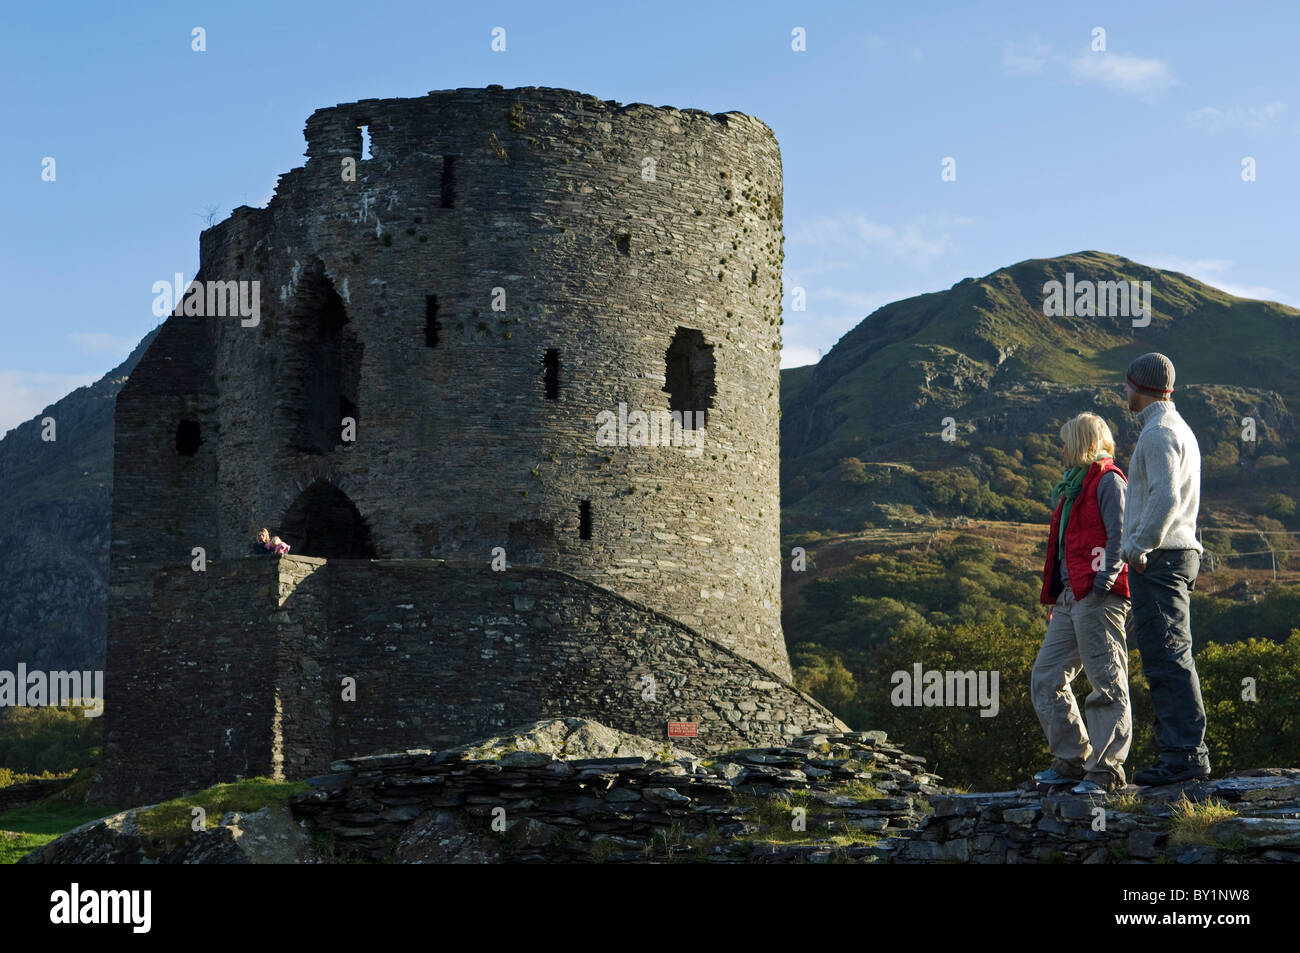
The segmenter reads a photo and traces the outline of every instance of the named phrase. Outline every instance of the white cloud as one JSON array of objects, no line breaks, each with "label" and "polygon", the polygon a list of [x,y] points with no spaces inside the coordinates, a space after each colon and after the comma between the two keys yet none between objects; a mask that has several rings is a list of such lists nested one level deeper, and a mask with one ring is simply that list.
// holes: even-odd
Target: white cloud
[{"label": "white cloud", "polygon": [[1003,65],[1006,72],[1013,75],[1040,73],[1049,59],[1050,47],[1033,38],[1021,45],[1010,41],[1005,42],[1003,48]]},{"label": "white cloud", "polygon": [[[788,305],[784,313],[782,368],[817,362],[842,336],[860,324],[864,318],[883,306],[933,289],[884,290],[871,293],[815,284],[807,288],[807,312],[790,312]],[[787,292],[796,284],[787,274],[785,285]]]},{"label": "white cloud", "polygon": [[1072,58],[1059,57],[1076,81],[1098,85],[1120,94],[1133,96],[1148,101],[1154,101],[1176,83],[1170,67],[1162,60],[1111,52],[1086,52]]},{"label": "white cloud", "polygon": [[[975,226],[975,219],[957,216],[921,216],[903,225],[893,225],[874,221],[859,213],[805,220],[793,225],[787,220],[786,258],[783,285],[786,294],[783,333],[783,367],[812,362],[873,311],[894,301],[934,289],[932,266],[956,249],[959,229]],[[806,311],[791,312],[790,308],[794,288],[804,288]],[[892,284],[883,288],[880,276]]]},{"label": "white cloud", "polygon": [[1272,301],[1286,303],[1283,299],[1285,294],[1281,291],[1267,286],[1251,285],[1240,285],[1223,281],[1213,282],[1206,281],[1207,284],[1212,284],[1219,289],[1237,297],[1249,299]]},{"label": "white cloud", "polygon": [[901,295],[889,292],[864,293],[832,287],[816,288],[809,298],[815,297],[820,305],[839,312],[856,315],[854,324],[882,306],[919,292]]},{"label": "white cloud", "polygon": [[1153,267],[1179,272],[1235,296],[1250,299],[1275,301],[1295,306],[1299,304],[1295,301],[1288,301],[1285,292],[1268,286],[1241,284],[1226,280],[1226,276],[1235,266],[1235,262],[1229,259],[1189,259],[1167,254],[1144,255],[1136,259]]},{"label": "white cloud", "polygon": [[784,346],[781,353],[781,361],[780,365],[782,369],[816,363],[820,360],[821,352],[817,349],[805,346]]},{"label": "white cloud", "polygon": [[[831,248],[850,257],[865,257],[869,251],[874,259],[881,252],[911,262],[927,263],[952,249],[952,239],[939,222],[929,231],[929,222],[917,222],[898,227],[874,222],[859,213],[835,218],[815,219],[801,222],[787,234],[786,245],[816,248]],[[951,224],[971,224],[969,219]]]},{"label": "white cloud", "polygon": [[48,406],[78,387],[93,383],[101,374],[78,375],[10,370],[0,370],[0,435],[35,416]]},{"label": "white cloud", "polygon": [[1053,53],[1052,48],[1035,38],[1022,42],[1005,41],[1002,50],[1002,66],[1007,75],[1032,75],[1045,73],[1050,63],[1065,71],[1077,82],[1100,86],[1118,94],[1132,96],[1153,103],[1169,88],[1177,84],[1169,65],[1163,60],[1105,51],[1090,51],[1071,56]]},{"label": "white cloud", "polygon": [[1287,110],[1287,103],[1276,101],[1260,106],[1233,106],[1221,108],[1207,106],[1188,114],[1186,118],[1189,125],[1215,132],[1233,128],[1243,128],[1262,129],[1273,125],[1285,117]]},{"label": "white cloud", "polygon": [[74,332],[67,335],[68,339],[78,346],[85,353],[116,353],[126,357],[139,341],[128,338],[124,338],[101,332]]}]

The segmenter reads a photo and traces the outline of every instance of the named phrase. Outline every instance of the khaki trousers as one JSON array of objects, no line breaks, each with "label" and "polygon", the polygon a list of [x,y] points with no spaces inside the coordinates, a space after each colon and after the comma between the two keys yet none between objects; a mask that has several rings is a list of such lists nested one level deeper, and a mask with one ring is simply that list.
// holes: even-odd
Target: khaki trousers
[{"label": "khaki trousers", "polygon": [[[1099,594],[1094,591],[1077,603],[1068,585],[1059,596],[1032,671],[1031,686],[1033,704],[1053,755],[1082,768],[1086,774],[1109,774],[1121,785],[1127,781],[1122,767],[1132,744],[1132,720],[1129,691],[1126,619],[1130,603],[1116,593]],[[1082,669],[1094,689],[1085,700],[1082,720],[1070,683]]]}]

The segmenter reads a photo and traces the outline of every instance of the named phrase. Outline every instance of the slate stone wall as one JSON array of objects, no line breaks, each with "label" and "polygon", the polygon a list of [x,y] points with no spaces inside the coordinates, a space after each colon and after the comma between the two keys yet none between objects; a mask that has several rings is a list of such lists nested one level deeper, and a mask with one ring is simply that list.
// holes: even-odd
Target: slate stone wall
[{"label": "slate stone wall", "polygon": [[[416,746],[451,747],[517,724],[554,716],[582,716],[630,733],[666,740],[667,721],[698,722],[699,738],[672,739],[679,748],[705,753],[756,744],[780,744],[815,726],[844,727],[829,712],[787,682],[677,620],[562,571],[522,566],[502,572],[433,560],[324,560],[291,556],[211,561],[204,573],[187,568],[159,571],[152,582],[154,612],[123,620],[126,643],[149,646],[149,672],[120,686],[130,694],[109,696],[119,708],[95,796],[102,801],[135,805],[242,777],[263,775],[296,779],[322,772],[336,758]],[[354,701],[345,697],[346,679],[355,680]]]},{"label": "slate stone wall", "polygon": [[[498,545],[512,564],[559,568],[662,611],[787,679],[791,674],[780,627],[778,485],[782,192],[780,151],[771,129],[748,115],[613,103],[563,89],[493,87],[440,91],[414,99],[368,100],[319,110],[307,120],[307,163],[282,176],[267,209],[241,208],[201,236],[200,281],[260,281],[260,323],[245,328],[238,317],[171,317],[125,387],[118,401],[113,544],[114,614],[127,613],[154,570],[187,565],[196,545],[214,559],[245,555],[254,528],[278,528],[305,487],[320,479],[344,492],[370,527],[379,557],[488,561]],[[596,418],[601,411],[669,409],[667,353],[680,328],[701,332],[714,362],[714,390],[699,454],[684,447],[598,447]],[[335,399],[329,387],[342,387],[356,406],[356,440],[320,454],[295,450],[307,418]],[[333,294],[347,315],[342,365],[325,383],[313,377],[319,314]],[[196,455],[177,458],[174,435],[181,418],[197,421],[203,441]],[[135,656],[111,631],[110,682],[131,678]],[[558,353],[557,396],[547,397],[546,352]],[[591,539],[580,538],[582,502],[590,505]],[[372,158],[361,159],[362,125],[369,129]]]}]

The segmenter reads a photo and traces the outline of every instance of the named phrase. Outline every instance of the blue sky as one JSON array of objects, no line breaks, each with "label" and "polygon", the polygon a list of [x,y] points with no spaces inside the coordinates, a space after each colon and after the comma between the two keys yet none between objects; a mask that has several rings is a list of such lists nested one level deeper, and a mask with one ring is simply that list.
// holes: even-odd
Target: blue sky
[{"label": "blue sky", "polygon": [[[1296,259],[1300,180],[1300,77],[1294,53],[1300,6],[1282,3],[1093,3],[1083,7],[1038,3],[550,3],[230,3],[8,4],[0,17],[0,76],[10,97],[0,164],[8,188],[0,213],[0,433],[117,364],[154,325],[152,284],[197,269],[198,237],[207,210],[265,204],[279,174],[303,163],[303,123],[315,108],[370,97],[416,96],[430,90],[491,84],[574,88],[609,100],[753,113],[776,130],[784,160],[786,255],[785,367],[810,363],[876,307],[1023,260],[1095,248],[1181,271],[1234,293],[1300,304]],[[806,288],[808,310],[791,314],[789,291]],[[489,49],[496,25],[506,28],[506,52]],[[956,158],[957,181],[941,181],[943,158]],[[1255,158],[1257,181],[1242,182],[1241,161]],[[206,52],[191,50],[192,28],[206,30]],[[791,50],[793,28],[806,30],[807,50]],[[44,157],[55,158],[55,182],[41,181]],[[1095,27],[1105,29],[1105,52],[1091,50]]]}]

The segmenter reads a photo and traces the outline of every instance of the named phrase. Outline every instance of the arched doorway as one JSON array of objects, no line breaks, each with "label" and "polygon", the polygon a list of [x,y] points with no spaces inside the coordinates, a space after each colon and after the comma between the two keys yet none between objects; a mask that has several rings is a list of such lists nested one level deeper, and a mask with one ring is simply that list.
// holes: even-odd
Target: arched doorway
[{"label": "arched doorway", "polygon": [[343,443],[343,419],[348,418],[359,421],[358,399],[363,348],[352,327],[344,303],[318,258],[301,274],[294,302],[287,317],[285,336],[285,361],[278,387],[281,401],[289,417],[290,446],[296,451],[309,454],[327,454]]},{"label": "arched doorway", "polygon": [[327,558],[356,559],[376,558],[376,554],[368,525],[348,496],[328,481],[318,479],[308,486],[297,498],[286,513],[279,533],[292,547],[292,554]]}]

